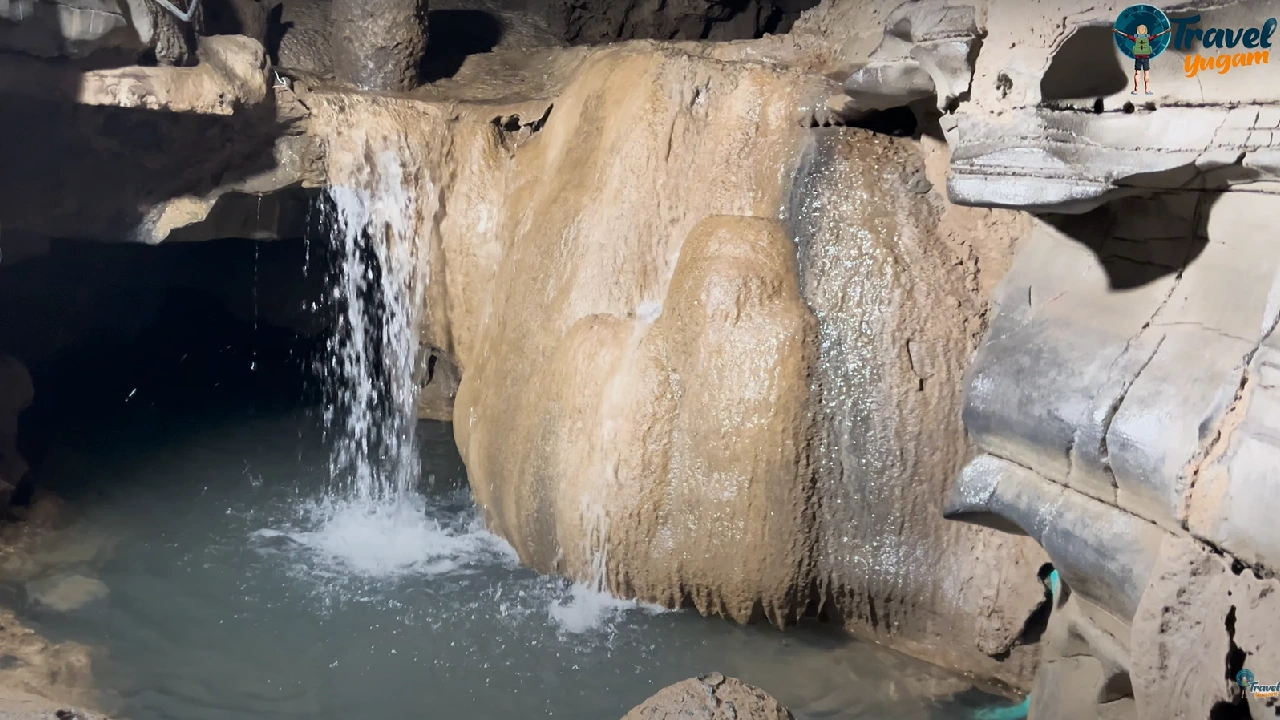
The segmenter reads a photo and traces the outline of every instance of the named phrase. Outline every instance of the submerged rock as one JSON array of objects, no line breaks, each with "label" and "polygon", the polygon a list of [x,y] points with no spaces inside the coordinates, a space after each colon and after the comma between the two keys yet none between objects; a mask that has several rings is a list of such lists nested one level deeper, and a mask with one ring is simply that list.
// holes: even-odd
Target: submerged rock
[{"label": "submerged rock", "polygon": [[34,603],[42,607],[59,612],[70,612],[81,608],[93,602],[104,599],[109,595],[109,588],[100,580],[82,575],[73,574],[69,575],[59,575],[27,583],[26,588],[29,599]]},{"label": "submerged rock", "polygon": [[701,677],[682,681],[663,689],[625,715],[623,720],[794,720],[793,715],[775,699],[764,691],[734,678],[727,678],[719,673],[712,673]]}]

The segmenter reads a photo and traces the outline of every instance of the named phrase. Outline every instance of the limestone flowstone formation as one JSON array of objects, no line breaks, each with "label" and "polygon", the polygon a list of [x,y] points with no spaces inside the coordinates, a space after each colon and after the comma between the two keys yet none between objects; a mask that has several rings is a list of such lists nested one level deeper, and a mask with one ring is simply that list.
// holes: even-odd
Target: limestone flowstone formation
[{"label": "limestone flowstone formation", "polygon": [[[812,112],[833,92],[831,80],[752,60],[705,58],[681,48],[623,46],[563,53],[535,69],[550,97],[496,107],[417,99],[311,92],[309,134],[324,138],[330,165],[357,162],[366,152],[343,141],[353,125],[419,164],[407,177],[432,180],[442,211],[424,220],[418,238],[428,283],[422,343],[461,376],[453,404],[454,431],[476,499],[490,528],[510,541],[526,564],[664,605],[692,604],[705,613],[786,622],[818,606],[864,633],[944,663],[1026,683],[1035,653],[1017,644],[1044,591],[1035,575],[1044,559],[1031,542],[941,518],[946,486],[965,458],[959,415],[960,377],[982,330],[973,243],[933,230],[948,210],[921,146],[855,129],[815,133],[806,128]],[[941,634],[961,639],[945,648],[929,639]]]},{"label": "limestone flowstone formation", "polygon": [[[0,144],[1,165],[27,173],[0,193],[6,238],[83,234],[142,242],[288,233],[290,193],[330,182],[380,147],[401,157],[410,191],[435,198],[415,219],[424,290],[421,414],[451,416],[474,496],[492,530],[508,540],[526,564],[633,597],[748,621],[824,613],[860,634],[956,668],[1031,688],[1034,718],[1197,718],[1275,712],[1229,680],[1244,667],[1268,683],[1280,678],[1276,532],[1280,267],[1270,228],[1279,208],[1280,87],[1269,59],[1209,73],[1196,58],[1218,51],[1187,40],[1152,62],[1153,95],[1134,95],[1111,28],[1121,8],[1078,2],[827,0],[799,19],[790,35],[736,43],[633,43],[585,48],[547,41],[543,26],[469,56],[431,86],[414,88],[422,4],[393,0],[396,28],[362,21],[338,0],[336,45],[320,59],[245,37],[200,38],[194,68],[89,69],[69,81],[53,63],[12,59],[55,83],[2,74],[5,91],[43,102],[0,115],[0,123],[34,129],[27,147]],[[1249,0],[1168,8],[1181,27],[1267,28],[1267,4]],[[901,139],[853,126],[906,107],[921,121]],[[75,58],[74,41],[107,42],[71,22],[49,53]],[[167,147],[201,133],[215,149],[175,164]],[[621,0],[580,28],[608,25],[638,3]],[[137,121],[161,140],[105,141]],[[1040,580],[1051,564],[1066,591],[1051,603]],[[349,83],[398,93],[364,94],[324,85],[328,72]],[[246,202],[264,195],[277,206],[250,223]],[[65,136],[75,138],[73,158],[48,164]],[[30,120],[61,101],[54,123]],[[268,67],[306,56],[307,68]],[[61,198],[52,213],[38,199]]]}]

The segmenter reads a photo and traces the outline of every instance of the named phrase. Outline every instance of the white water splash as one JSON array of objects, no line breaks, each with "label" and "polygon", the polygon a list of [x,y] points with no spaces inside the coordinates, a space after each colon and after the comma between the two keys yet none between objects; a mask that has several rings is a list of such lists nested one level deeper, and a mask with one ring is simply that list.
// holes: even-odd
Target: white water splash
[{"label": "white water splash", "polygon": [[[414,576],[468,573],[483,565],[517,565],[518,559],[509,544],[486,530],[477,516],[461,523],[457,515],[440,515],[417,490],[421,471],[415,432],[420,315],[425,291],[426,267],[420,254],[419,219],[433,215],[436,201],[431,183],[406,176],[407,166],[395,152],[375,151],[365,139],[363,157],[373,159],[344,173],[350,179],[327,190],[333,272],[329,283],[340,321],[322,367],[326,384],[325,428],[332,448],[329,462],[330,490],[319,500],[299,505],[300,517],[289,527],[257,532],[257,539],[271,546],[280,541],[307,554],[309,571],[331,581],[349,578],[357,582]],[[525,603],[543,603],[549,618],[561,632],[577,636],[602,631],[610,635],[616,622],[629,611],[663,612],[663,608],[615,598],[608,591],[603,532],[596,532],[602,550],[593,555],[590,581],[524,596]],[[641,308],[644,315],[656,317],[661,306]]]},{"label": "white water splash", "polygon": [[428,518],[426,504],[418,490],[421,468],[416,438],[420,314],[427,277],[420,250],[429,244],[419,236],[420,218],[431,217],[436,207],[435,189],[428,179],[408,175],[419,170],[403,162],[401,155],[357,134],[351,139],[364,162],[354,164],[328,191],[327,217],[331,235],[332,270],[329,284],[338,322],[321,370],[325,379],[325,428],[331,447],[329,463],[330,487],[324,498],[301,509],[303,527],[280,532],[310,550],[325,563],[362,576],[393,576],[409,572],[430,573],[451,570],[484,539],[478,534],[459,534]]},{"label": "white water splash", "polygon": [[576,583],[569,587],[567,595],[553,600],[548,609],[550,618],[563,633],[580,635],[601,630],[611,630],[614,624],[630,611],[641,610],[651,614],[666,613],[666,609],[660,606],[636,601],[619,599],[593,583]]},{"label": "white water splash", "polygon": [[586,499],[581,508],[589,530],[591,551],[587,581],[572,584],[568,591],[568,595],[552,602],[549,607],[549,614],[562,633],[581,634],[602,630],[611,632],[615,623],[630,611],[643,610],[653,614],[667,612],[661,606],[616,598],[610,591],[608,585],[608,521],[602,505]]},{"label": "white water splash", "polygon": [[394,504],[358,504],[346,499],[325,498],[303,506],[304,520],[298,526],[282,530],[261,530],[254,534],[260,540],[282,539],[307,551],[322,576],[331,577],[335,572],[373,578],[395,578],[409,575],[426,576],[473,572],[480,568],[495,565],[514,567],[518,562],[514,551],[505,541],[489,532],[477,516],[461,522],[461,516],[433,517],[423,500],[410,498]]}]

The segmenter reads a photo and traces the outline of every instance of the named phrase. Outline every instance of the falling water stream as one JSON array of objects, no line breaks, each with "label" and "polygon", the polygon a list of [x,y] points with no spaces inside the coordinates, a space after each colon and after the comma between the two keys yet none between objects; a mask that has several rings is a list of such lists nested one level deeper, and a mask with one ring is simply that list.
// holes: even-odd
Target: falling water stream
[{"label": "falling water stream", "polygon": [[[265,405],[261,380],[239,384],[225,376],[204,391],[162,379],[140,383],[131,400],[93,432],[67,435],[42,469],[43,481],[64,499],[70,524],[34,546],[22,573],[0,571],[0,604],[19,606],[25,619],[53,639],[79,641],[95,648],[94,679],[102,707],[131,720],[338,719],[383,717],[615,719],[668,683],[714,670],[766,687],[803,720],[822,718],[896,720],[961,718],[987,701],[964,681],[935,668],[817,627],[780,632],[643,606],[522,569],[507,543],[486,531],[468,497],[465,473],[446,424],[415,422],[415,397],[424,256],[415,234],[424,199],[409,192],[395,153],[375,154],[365,182],[332,188],[325,205],[331,221],[331,291],[339,328],[323,357],[324,408]],[[81,602],[58,603],[59,584],[70,577],[100,582],[103,591]]]}]

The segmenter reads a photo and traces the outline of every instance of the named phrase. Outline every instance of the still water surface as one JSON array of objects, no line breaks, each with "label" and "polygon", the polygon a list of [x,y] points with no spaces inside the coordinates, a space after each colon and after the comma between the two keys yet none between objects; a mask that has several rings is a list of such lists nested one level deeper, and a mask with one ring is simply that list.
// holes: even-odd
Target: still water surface
[{"label": "still water surface", "polygon": [[73,521],[68,536],[100,545],[93,559],[58,569],[100,579],[110,590],[108,597],[67,613],[27,603],[24,616],[46,634],[102,648],[94,670],[105,708],[131,720],[340,719],[383,717],[615,719],[668,683],[714,670],[765,687],[802,719],[969,720],[975,707],[991,702],[941,670],[816,627],[781,632],[625,603],[520,568],[509,545],[484,530],[466,492],[464,471],[445,424],[421,425],[422,502],[375,513],[325,504],[327,449],[313,412],[275,411],[226,415],[196,422],[151,413],[66,443],[45,462],[42,481],[62,495]]}]

